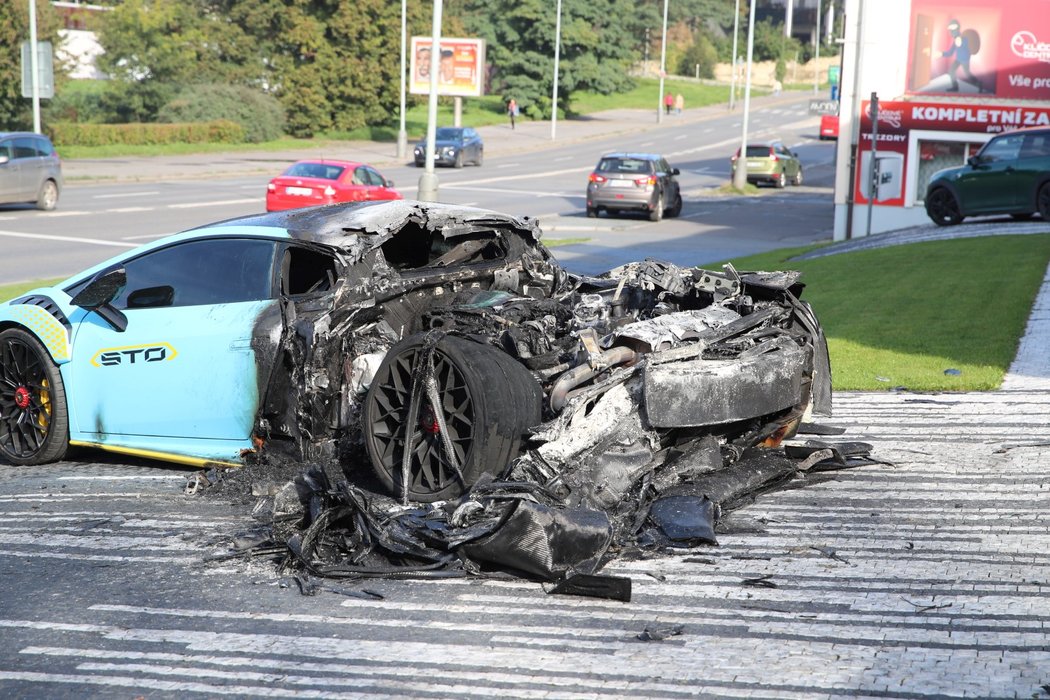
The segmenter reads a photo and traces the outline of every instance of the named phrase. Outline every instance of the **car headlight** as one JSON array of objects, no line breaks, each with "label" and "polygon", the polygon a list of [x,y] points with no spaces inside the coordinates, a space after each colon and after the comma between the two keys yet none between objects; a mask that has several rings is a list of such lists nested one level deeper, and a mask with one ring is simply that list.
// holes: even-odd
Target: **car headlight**
[{"label": "car headlight", "polygon": [[455,156],[456,152],[456,148],[454,147],[446,147],[442,150],[444,154],[450,156]]}]

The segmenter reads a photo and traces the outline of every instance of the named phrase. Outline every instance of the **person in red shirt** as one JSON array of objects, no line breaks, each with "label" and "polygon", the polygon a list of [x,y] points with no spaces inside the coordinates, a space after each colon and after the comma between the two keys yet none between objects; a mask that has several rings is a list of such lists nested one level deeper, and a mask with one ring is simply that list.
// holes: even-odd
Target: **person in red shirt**
[{"label": "person in red shirt", "polygon": [[674,106],[674,97],[672,93],[668,92],[664,98],[665,110],[667,114],[670,114],[673,106]]}]

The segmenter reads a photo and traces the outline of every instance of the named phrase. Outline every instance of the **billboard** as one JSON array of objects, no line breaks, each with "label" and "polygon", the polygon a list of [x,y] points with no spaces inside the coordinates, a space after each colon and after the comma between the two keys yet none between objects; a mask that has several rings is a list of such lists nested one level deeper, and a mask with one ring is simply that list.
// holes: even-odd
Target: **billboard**
[{"label": "billboard", "polygon": [[908,64],[907,93],[917,95],[984,95],[1015,99],[1040,100],[1050,99],[1050,0],[912,0]]},{"label": "billboard", "polygon": [[411,38],[411,58],[409,92],[415,94],[430,94],[431,70],[437,71],[438,80],[438,94],[450,96],[480,96],[484,94],[485,84],[485,41],[480,39],[454,38],[441,37],[438,53],[433,51],[431,37],[416,37]]}]

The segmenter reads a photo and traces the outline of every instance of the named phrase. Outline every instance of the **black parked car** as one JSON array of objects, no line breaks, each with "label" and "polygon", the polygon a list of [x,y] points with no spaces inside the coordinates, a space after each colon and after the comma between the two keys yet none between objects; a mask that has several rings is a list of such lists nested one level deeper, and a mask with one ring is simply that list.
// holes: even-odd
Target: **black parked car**
[{"label": "black parked car", "polygon": [[[435,148],[435,164],[444,165],[460,168],[467,162],[479,166],[483,164],[484,146],[482,138],[475,129],[468,127],[442,127],[436,129]],[[416,167],[422,167],[425,162],[427,141],[424,139],[416,144],[414,151],[414,159]]]},{"label": "black parked car", "polygon": [[635,211],[647,213],[651,221],[660,221],[665,214],[672,217],[680,215],[682,200],[676,177],[679,173],[679,169],[671,167],[664,157],[656,154],[636,153],[611,153],[603,156],[589,177],[586,198],[587,217],[596,217],[602,209],[611,215],[624,211]]},{"label": "black parked car", "polygon": [[933,175],[928,185],[925,200],[926,213],[937,225],[958,225],[966,216],[1008,214],[1018,219],[1026,219],[1038,212],[1044,220],[1050,221],[1050,128],[1031,128],[1006,133],[989,140],[976,155],[969,158],[966,165],[939,171]]}]

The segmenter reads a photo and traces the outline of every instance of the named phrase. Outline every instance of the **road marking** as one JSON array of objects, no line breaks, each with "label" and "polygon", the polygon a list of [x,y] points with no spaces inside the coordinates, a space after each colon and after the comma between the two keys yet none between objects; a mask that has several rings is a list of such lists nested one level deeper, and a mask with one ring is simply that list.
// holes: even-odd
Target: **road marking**
[{"label": "road marking", "polygon": [[122,237],[121,241],[122,240],[134,241],[135,240],[155,240],[164,237],[171,234],[163,233],[160,234],[153,234],[132,236]]},{"label": "road marking", "polygon": [[69,236],[63,236],[43,234],[24,233],[8,231],[0,231],[0,236],[45,240],[84,243],[95,245],[129,248],[136,247],[136,244],[132,244],[88,238],[81,238]]},{"label": "road marking", "polygon": [[502,169],[514,167],[519,167],[521,163],[509,163],[511,164],[507,164],[499,165],[498,164],[497,169]]},{"label": "road marking", "polygon": [[710,133],[714,131],[714,128],[712,127],[708,127],[710,128],[706,128],[701,132],[704,133]]},{"label": "road marking", "polygon": [[645,147],[652,145],[656,142],[654,141],[649,141],[647,142],[641,143],[640,146]]},{"label": "road marking", "polygon": [[585,198],[587,195],[564,193],[566,192],[554,192],[530,190],[519,190],[496,188],[476,187],[468,185],[444,185],[441,189],[446,189],[483,192],[495,194],[511,194],[533,196],[574,198]]},{"label": "road marking", "polygon": [[148,211],[153,211],[156,207],[124,207],[126,208],[121,208],[106,210],[105,214],[106,213],[128,213]]},{"label": "road marking", "polygon": [[686,219],[690,219],[705,215],[710,213],[709,209],[704,211],[701,211],[692,213],[687,215],[680,215],[676,218]]},{"label": "road marking", "polygon": [[226,200],[219,201],[201,202],[165,205],[167,209],[182,209],[202,207],[231,205],[235,204],[256,203],[262,204],[262,198],[250,198],[246,199]]},{"label": "road marking", "polygon": [[158,191],[151,191],[147,192],[142,192],[124,193],[100,195],[94,195],[93,199],[103,199],[122,198],[144,196],[157,195],[161,193]]},{"label": "road marking", "polygon": [[687,138],[688,134],[681,134],[681,135],[674,137],[673,141],[674,140],[676,141],[681,140]]},{"label": "road marking", "polygon": [[563,157],[556,158],[555,157],[554,162],[561,162],[569,160],[573,160],[574,156],[565,156]]}]

